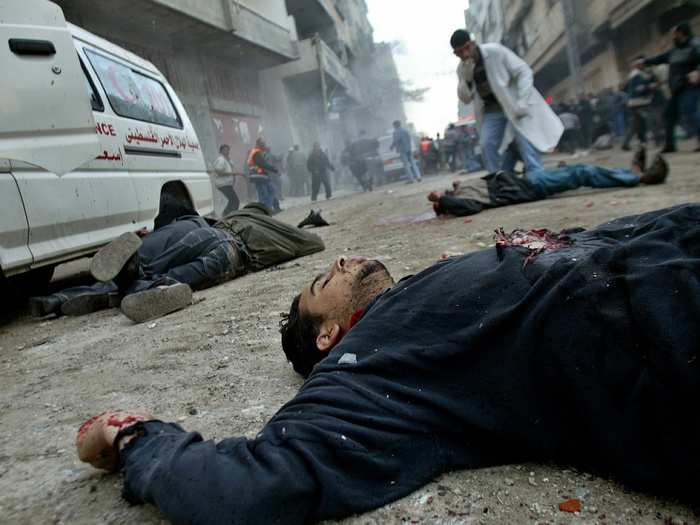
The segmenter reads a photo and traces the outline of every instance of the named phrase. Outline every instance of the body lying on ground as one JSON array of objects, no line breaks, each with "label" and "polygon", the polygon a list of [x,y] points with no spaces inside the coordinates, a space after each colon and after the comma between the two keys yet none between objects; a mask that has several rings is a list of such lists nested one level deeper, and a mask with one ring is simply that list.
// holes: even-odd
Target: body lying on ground
[{"label": "body lying on ground", "polygon": [[700,477],[700,418],[696,415],[700,389],[700,205],[685,205],[611,221],[592,230],[553,236],[546,246],[529,247],[503,236],[496,247],[442,261],[396,283],[381,263],[358,257],[338,259],[298,294],[282,327],[282,346],[297,372],[308,377],[296,396],[279,410],[253,439],[229,438],[217,443],[141,412],[108,412],[85,421],[77,436],[78,456],[98,467],[124,471],[124,495],[131,503],[153,503],[174,523],[308,523],[368,511],[405,496],[447,471],[517,462],[551,461],[611,477],[632,487],[696,501]]},{"label": "body lying on ground", "polygon": [[[140,242],[135,235],[125,235],[96,254],[92,264],[93,275],[100,281],[93,285],[68,288],[50,296],[32,298],[30,302],[34,315],[41,316],[56,313],[71,315],[81,315],[107,308],[122,306],[122,311],[133,320],[140,321],[159,316],[191,303],[191,290],[200,290],[255,271],[323,250],[324,245],[320,237],[270,217],[264,207],[253,204],[230,214],[225,218],[212,224],[195,214],[185,213],[148,234]],[[95,274],[95,262],[101,258],[108,269],[105,275]]]},{"label": "body lying on ground", "polygon": [[668,166],[662,157],[658,156],[649,168],[645,169],[645,153],[643,149],[636,154],[630,169],[617,168],[611,169],[598,166],[581,164],[525,173],[522,177],[506,172],[493,173],[468,184],[455,183],[452,189],[440,194],[432,191],[427,198],[434,203],[433,208],[438,215],[466,216],[476,214],[485,209],[541,200],[553,195],[582,187],[600,188],[623,187],[633,187],[642,184],[659,184],[664,182],[668,174]]}]

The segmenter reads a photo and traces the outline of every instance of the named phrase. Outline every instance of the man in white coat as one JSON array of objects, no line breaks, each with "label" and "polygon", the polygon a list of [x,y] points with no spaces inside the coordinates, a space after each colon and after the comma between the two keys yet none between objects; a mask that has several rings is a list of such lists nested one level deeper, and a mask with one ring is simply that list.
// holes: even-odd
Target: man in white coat
[{"label": "man in white coat", "polygon": [[511,142],[515,140],[527,173],[543,169],[538,151],[546,151],[556,147],[563,132],[563,125],[533,85],[533,74],[531,68],[511,50],[499,44],[493,43],[477,45],[466,30],[458,30],[453,33],[450,42],[454,53],[460,60],[457,72],[459,80],[457,97],[466,104],[473,102],[475,115],[479,128],[483,159],[487,170],[492,173],[504,169],[510,171],[514,166],[504,166],[502,154]]}]

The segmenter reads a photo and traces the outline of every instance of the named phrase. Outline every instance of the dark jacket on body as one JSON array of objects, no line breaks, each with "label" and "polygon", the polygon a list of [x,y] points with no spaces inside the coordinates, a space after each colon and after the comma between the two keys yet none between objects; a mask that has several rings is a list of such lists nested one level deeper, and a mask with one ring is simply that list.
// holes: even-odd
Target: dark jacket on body
[{"label": "dark jacket on body", "polygon": [[524,265],[527,254],[522,247],[492,248],[445,260],[402,281],[376,298],[356,325],[315,369],[294,398],[280,409],[254,439],[232,438],[216,443],[172,424],[153,422],[136,425],[142,436],[130,442],[121,453],[125,477],[125,495],[130,501],[155,503],[173,523],[305,523],[348,516],[384,505],[414,491],[445,471],[524,461],[553,461],[615,478],[630,486],[695,499],[700,481],[700,420],[696,415],[700,389],[700,206],[688,205],[617,220],[571,236],[574,245],[542,254]]}]

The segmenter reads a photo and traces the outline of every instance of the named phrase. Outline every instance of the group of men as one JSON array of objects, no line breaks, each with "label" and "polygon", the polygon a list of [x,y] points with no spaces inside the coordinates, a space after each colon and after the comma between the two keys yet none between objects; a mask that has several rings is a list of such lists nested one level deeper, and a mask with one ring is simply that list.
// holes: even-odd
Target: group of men
[{"label": "group of men", "polygon": [[[447,471],[526,461],[553,461],[611,477],[631,487],[696,502],[700,478],[700,422],[695,401],[700,398],[700,205],[684,205],[607,222],[591,230],[499,232],[494,247],[439,261],[423,271],[396,281],[381,261],[342,256],[300,288],[280,326],[282,351],[306,382],[253,438],[228,438],[217,443],[142,410],[108,411],[90,418],[79,428],[76,443],[80,459],[102,469],[124,472],[124,497],[132,503],[154,503],[173,523],[306,523],[339,518],[377,508],[408,494]],[[450,41],[459,60],[459,97],[475,102],[482,127],[482,148],[493,180],[509,174],[506,148],[513,144],[526,166],[525,186],[511,177],[501,186],[508,195],[515,183],[516,191],[549,194],[583,180],[598,185],[663,182],[669,168],[660,156],[647,171],[641,149],[631,171],[562,166],[564,176],[541,168],[538,152],[559,141],[563,126],[532,86],[530,69],[510,51],[496,44],[477,45],[461,30]],[[152,261],[132,239],[104,250],[94,272],[112,280],[121,292],[125,274],[159,280]],[[227,225],[216,225],[201,238],[219,260],[243,258],[254,250]]]},{"label": "group of men", "polygon": [[240,200],[235,190],[235,177],[240,176],[245,178],[255,189],[257,196],[257,201],[263,204],[270,211],[274,213],[281,211],[279,202],[282,197],[281,178],[280,171],[271,155],[263,137],[258,137],[253,148],[249,151],[246,163],[246,174],[236,173],[230,158],[230,145],[222,144],[219,148],[219,155],[212,165],[215,175],[214,183],[218,194],[225,199],[224,204],[216,207],[222,210],[220,214],[224,217],[239,208]]}]

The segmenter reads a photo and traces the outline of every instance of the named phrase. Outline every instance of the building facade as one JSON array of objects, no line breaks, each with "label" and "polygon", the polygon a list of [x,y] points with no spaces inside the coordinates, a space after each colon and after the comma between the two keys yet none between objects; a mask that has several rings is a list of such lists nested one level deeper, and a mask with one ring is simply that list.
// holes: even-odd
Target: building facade
[{"label": "building facade", "polygon": [[581,66],[581,84],[577,86],[570,73],[567,57],[567,36],[562,0],[503,0],[505,31],[503,42],[527,61],[534,71],[536,85],[543,94],[551,96],[555,102],[575,99],[580,92],[596,93],[606,88],[619,86],[627,77],[634,59],[641,54],[652,56],[670,47],[671,43],[668,33],[673,26],[683,21],[689,21],[696,29],[700,29],[700,3],[696,0],[591,0],[583,1],[569,0],[572,7],[573,22],[570,32],[576,40]]},{"label": "building facade", "polygon": [[401,94],[401,87],[390,46],[374,43],[372,27],[368,19],[365,0],[286,0],[286,7],[295,22],[300,58],[293,62],[282,64],[264,71],[261,76],[264,96],[270,117],[266,130],[266,135],[275,149],[282,150],[296,144],[308,152],[314,142],[318,142],[337,159],[346,142],[356,139],[362,129],[370,136],[381,136],[394,119],[405,119]]},{"label": "building facade", "polygon": [[465,12],[465,27],[479,43],[501,43],[504,36],[505,28],[504,9],[503,4],[505,0],[471,0],[468,8]]}]

